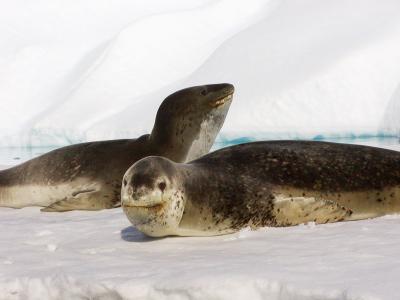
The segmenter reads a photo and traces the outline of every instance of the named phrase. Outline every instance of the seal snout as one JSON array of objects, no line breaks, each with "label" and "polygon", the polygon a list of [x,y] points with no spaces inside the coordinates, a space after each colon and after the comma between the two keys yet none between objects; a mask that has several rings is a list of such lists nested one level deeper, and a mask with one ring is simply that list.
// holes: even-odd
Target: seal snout
[{"label": "seal snout", "polygon": [[216,107],[214,108],[221,106],[232,99],[232,94],[231,94],[229,95],[228,95],[224,97],[218,99],[209,103],[211,107]]},{"label": "seal snout", "polygon": [[206,95],[210,94],[212,98],[210,102],[209,103],[210,106],[215,108],[221,106],[226,103],[231,101],[233,97],[234,90],[234,86],[230,84],[226,83],[221,83],[223,84],[215,84],[206,86],[205,90],[206,90],[205,96]]},{"label": "seal snout", "polygon": [[121,196],[123,206],[136,207],[151,207],[162,203],[162,193],[166,186],[165,182],[161,182],[155,187],[150,188],[143,185],[138,186],[132,185],[134,184],[129,183],[122,188],[122,198]]},{"label": "seal snout", "polygon": [[134,166],[126,172],[122,182],[122,188],[121,193],[122,205],[128,207],[153,207],[163,203],[163,195],[168,187],[169,181],[160,171],[154,169],[154,165],[146,163],[143,163],[138,165]]}]

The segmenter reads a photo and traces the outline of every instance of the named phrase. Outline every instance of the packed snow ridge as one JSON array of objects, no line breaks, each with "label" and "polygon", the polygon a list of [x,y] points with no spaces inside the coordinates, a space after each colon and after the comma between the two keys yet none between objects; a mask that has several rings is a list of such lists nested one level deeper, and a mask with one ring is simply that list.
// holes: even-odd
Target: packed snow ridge
[{"label": "packed snow ridge", "polygon": [[221,141],[245,137],[270,138],[307,138],[376,135],[399,135],[400,128],[400,2],[393,0],[318,1],[314,0],[285,1],[281,0],[256,0],[244,2],[239,0],[177,0],[169,1],[87,0],[74,3],[65,0],[54,3],[49,0],[34,3],[6,0],[0,13],[3,25],[0,29],[0,106],[2,113],[0,120],[0,146],[58,146],[88,140],[136,137],[151,130],[156,110],[163,99],[173,91],[192,85],[221,82],[232,82],[237,89],[234,101],[220,136]]}]

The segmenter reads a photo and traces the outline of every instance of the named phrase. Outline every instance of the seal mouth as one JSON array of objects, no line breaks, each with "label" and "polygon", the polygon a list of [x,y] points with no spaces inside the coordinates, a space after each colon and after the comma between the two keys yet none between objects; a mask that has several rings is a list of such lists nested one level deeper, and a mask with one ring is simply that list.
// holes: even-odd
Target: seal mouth
[{"label": "seal mouth", "polygon": [[210,106],[215,108],[221,106],[232,99],[233,95],[233,93],[231,93],[226,96],[221,97],[214,101],[209,103]]},{"label": "seal mouth", "polygon": [[122,205],[126,208],[131,209],[137,209],[148,210],[152,210],[156,211],[162,209],[164,206],[164,204],[162,203],[158,204],[157,204],[146,206],[126,205]]}]

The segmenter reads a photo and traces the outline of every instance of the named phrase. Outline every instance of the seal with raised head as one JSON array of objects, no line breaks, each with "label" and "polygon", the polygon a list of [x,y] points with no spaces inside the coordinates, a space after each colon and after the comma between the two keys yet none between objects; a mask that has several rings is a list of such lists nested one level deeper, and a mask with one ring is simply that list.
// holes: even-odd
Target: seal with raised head
[{"label": "seal with raised head", "polygon": [[146,156],[155,155],[163,156],[177,162],[189,161],[207,153],[211,147],[224,121],[229,108],[234,90],[233,86],[229,84],[213,84],[187,88],[174,93],[166,98],[159,107],[153,129],[150,135],[144,135],[136,139],[114,140],[83,143],[60,148],[26,162],[20,165],[0,172],[0,206],[18,208],[29,206],[44,206],[43,211],[95,210],[120,206],[121,180],[126,170],[136,161]]},{"label": "seal with raised head", "polygon": [[308,222],[324,223],[364,219],[400,212],[400,152],[365,146],[324,142],[302,141],[267,141],[243,144],[221,149],[188,163],[175,163],[163,157],[147,157],[135,163],[124,175],[122,190],[122,204],[124,211],[133,225],[147,235],[156,237],[170,235],[193,236],[205,236],[231,233],[248,226],[255,228],[267,226],[277,227],[295,225]]}]

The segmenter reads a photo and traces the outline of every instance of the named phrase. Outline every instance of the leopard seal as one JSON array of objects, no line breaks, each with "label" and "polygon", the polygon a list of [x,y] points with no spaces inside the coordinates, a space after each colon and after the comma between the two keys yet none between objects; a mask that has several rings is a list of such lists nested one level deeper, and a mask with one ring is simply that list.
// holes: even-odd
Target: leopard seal
[{"label": "leopard seal", "polygon": [[77,144],[57,149],[41,156],[9,169],[0,171],[0,206],[18,208],[29,206],[42,206],[44,211],[96,210],[115,207],[120,205],[121,180],[125,172],[135,161],[150,155],[157,155],[166,157],[177,162],[182,162],[194,159],[208,153],[224,121],[233,97],[234,87],[230,84],[213,84],[187,88],[176,92],[167,97],[159,107],[151,134],[147,134],[135,139],[131,139],[100,141]]},{"label": "leopard seal", "polygon": [[122,207],[128,218],[134,226],[147,235],[157,237],[170,235],[191,236],[207,236],[231,233],[248,226],[255,228],[267,226],[275,227],[290,226],[308,222],[325,223],[365,219],[400,212],[400,152],[367,146],[311,141],[266,141],[237,145],[221,149],[188,163],[175,163],[163,157],[149,157],[136,162],[124,175],[122,190]]}]

